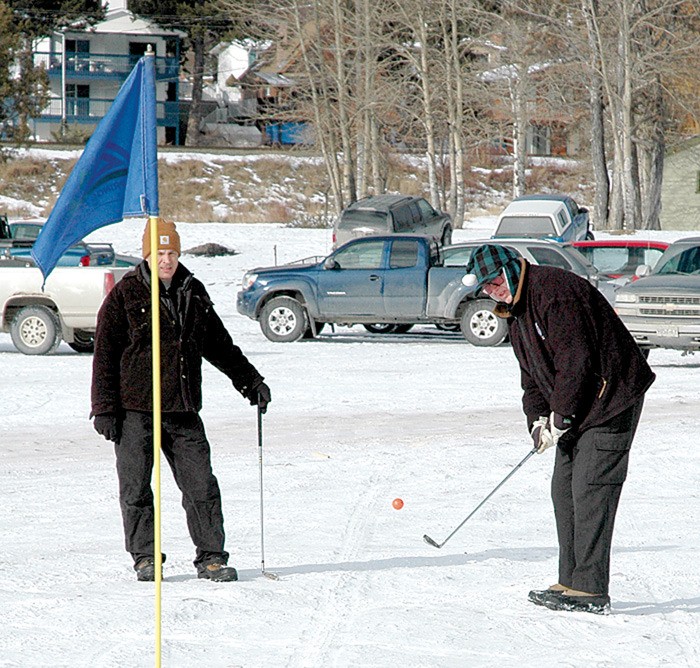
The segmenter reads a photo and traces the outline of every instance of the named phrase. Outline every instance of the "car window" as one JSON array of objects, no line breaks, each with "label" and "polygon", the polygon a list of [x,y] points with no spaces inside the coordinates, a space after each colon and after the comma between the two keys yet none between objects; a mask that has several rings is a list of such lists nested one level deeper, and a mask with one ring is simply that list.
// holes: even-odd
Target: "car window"
[{"label": "car window", "polygon": [[12,234],[13,238],[18,239],[36,239],[38,236],[42,228],[40,225],[26,224],[19,223],[15,224],[11,224]]},{"label": "car window", "polygon": [[422,219],[430,219],[436,215],[435,211],[431,205],[425,199],[421,198],[416,201],[416,205],[418,206]]},{"label": "car window", "polygon": [[538,264],[557,267],[567,270],[572,270],[572,264],[560,253],[552,248],[540,247],[528,247],[528,250]]},{"label": "car window", "polygon": [[344,211],[337,228],[344,230],[350,230],[360,227],[366,227],[380,232],[384,232],[388,231],[388,214],[384,212],[358,210]]},{"label": "car window", "polygon": [[421,213],[416,202],[410,202],[409,206],[413,220],[414,226],[420,225],[422,221]]},{"label": "car window", "polygon": [[550,217],[524,216],[505,216],[500,221],[497,232],[499,236],[524,237],[534,237],[551,235],[555,237],[557,233]]},{"label": "car window", "polygon": [[[586,248],[578,248],[579,252],[582,252],[600,272],[605,274],[620,273],[625,273],[622,268],[628,263],[629,256],[628,249],[623,247],[597,248],[588,247]],[[633,268],[631,273],[635,273]]]},{"label": "car window", "polygon": [[413,217],[408,205],[404,205],[393,210],[394,228],[397,231],[406,231],[411,229],[413,224]]},{"label": "car window", "polygon": [[392,244],[389,264],[390,268],[406,268],[416,266],[418,258],[418,242],[411,240],[396,240]]},{"label": "car window", "polygon": [[384,245],[384,241],[369,241],[364,243],[355,243],[350,246],[339,251],[333,256],[340,269],[377,269],[381,267]]},{"label": "car window", "polygon": [[700,246],[687,249],[675,255],[663,264],[656,273],[661,274],[689,274],[700,273]]},{"label": "car window", "polygon": [[464,266],[468,263],[473,251],[475,247],[471,246],[469,247],[465,247],[443,248],[443,266]]},{"label": "car window", "polygon": [[567,224],[567,220],[565,215],[560,210],[557,215],[559,222],[560,228],[563,229],[565,228]]}]

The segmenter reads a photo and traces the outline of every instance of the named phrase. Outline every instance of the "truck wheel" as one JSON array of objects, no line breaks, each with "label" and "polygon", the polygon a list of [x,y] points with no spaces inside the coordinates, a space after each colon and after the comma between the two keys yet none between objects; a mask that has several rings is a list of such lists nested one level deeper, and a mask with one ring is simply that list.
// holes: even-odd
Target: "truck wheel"
[{"label": "truck wheel", "polygon": [[441,244],[444,246],[452,244],[452,228],[448,226],[443,232],[441,240]]},{"label": "truck wheel", "polygon": [[461,330],[467,341],[476,346],[495,346],[503,342],[508,332],[505,320],[496,316],[493,312],[494,303],[489,300],[475,300],[467,306],[462,316],[461,323]]},{"label": "truck wheel", "polygon": [[594,235],[590,230],[586,233],[585,238],[585,240],[594,240]]},{"label": "truck wheel", "polygon": [[411,324],[399,324],[395,326],[394,332],[400,334],[409,332],[413,327],[415,325]]},{"label": "truck wheel", "polygon": [[67,344],[78,353],[94,353],[94,333],[82,330],[76,330],[74,333],[74,341]]},{"label": "truck wheel", "polygon": [[10,331],[13,344],[22,354],[33,355],[49,354],[55,351],[61,340],[61,329],[56,314],[50,309],[44,306],[37,305],[24,307],[18,311],[12,322]]},{"label": "truck wheel", "polygon": [[308,319],[305,309],[296,299],[289,297],[276,297],[271,300],[263,307],[260,318],[260,324],[263,334],[270,340],[276,342],[293,342],[302,338],[308,327]]},{"label": "truck wheel", "polygon": [[369,332],[379,334],[395,333],[397,325],[390,323],[376,323],[374,324],[363,324],[364,328]]}]

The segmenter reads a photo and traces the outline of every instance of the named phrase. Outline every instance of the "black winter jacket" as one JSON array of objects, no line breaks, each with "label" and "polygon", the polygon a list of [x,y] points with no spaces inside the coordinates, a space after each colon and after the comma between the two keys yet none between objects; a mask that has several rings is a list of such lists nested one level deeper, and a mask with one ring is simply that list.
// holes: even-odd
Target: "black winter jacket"
[{"label": "black winter jacket", "polygon": [[[198,412],[202,405],[202,358],[207,360],[231,379],[236,389],[248,399],[262,377],[234,343],[216,312],[203,284],[180,264],[173,278],[169,293],[160,283],[161,377],[162,412]],[[144,260],[139,266],[125,275],[107,296],[98,314],[93,363],[92,396],[92,414],[118,413],[124,410],[152,412],[152,368],[150,270]]]},{"label": "black winter jacket", "polygon": [[508,318],[511,343],[520,365],[524,410],[530,427],[537,416],[548,416],[552,411],[564,416],[575,416],[574,425],[579,431],[604,423],[638,401],[656,378],[629,332],[602,294],[586,280],[570,272],[554,267],[532,265],[523,260],[523,271],[514,303],[509,308],[499,304],[495,313]]}]

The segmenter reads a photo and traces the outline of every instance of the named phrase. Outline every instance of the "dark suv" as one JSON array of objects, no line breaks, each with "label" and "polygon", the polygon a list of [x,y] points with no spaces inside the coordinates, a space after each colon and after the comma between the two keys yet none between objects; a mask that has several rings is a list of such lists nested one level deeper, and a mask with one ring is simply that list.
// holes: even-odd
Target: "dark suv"
[{"label": "dark suv", "polygon": [[334,248],[353,238],[377,234],[412,233],[430,235],[437,241],[445,245],[450,244],[452,237],[452,223],[449,215],[435,210],[424,198],[411,196],[385,194],[377,196],[366,197],[351,204],[344,210],[334,225],[333,236],[333,244]]}]

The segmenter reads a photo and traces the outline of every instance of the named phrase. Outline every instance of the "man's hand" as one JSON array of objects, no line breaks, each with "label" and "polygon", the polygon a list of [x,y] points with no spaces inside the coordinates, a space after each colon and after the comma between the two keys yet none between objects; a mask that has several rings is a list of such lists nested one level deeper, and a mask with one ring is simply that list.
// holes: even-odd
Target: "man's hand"
[{"label": "man's hand", "polygon": [[542,416],[534,422],[531,431],[534,446],[538,448],[537,453],[541,454],[550,447],[556,446],[563,435],[571,428],[573,421],[573,417],[563,416],[556,413],[552,412],[549,417]]},{"label": "man's hand", "polygon": [[253,388],[249,398],[251,405],[257,405],[262,413],[266,413],[267,407],[271,400],[271,391],[269,387],[266,383],[260,382],[257,386]]},{"label": "man's hand", "polygon": [[94,417],[94,429],[107,440],[112,441],[116,444],[118,444],[120,439],[120,422],[116,414],[110,413],[106,413],[102,414],[99,414]]},{"label": "man's hand", "polygon": [[542,454],[547,449],[553,445],[551,434],[549,430],[549,419],[545,416],[541,416],[533,423],[530,434],[533,440],[533,444],[537,449],[538,454]]}]

